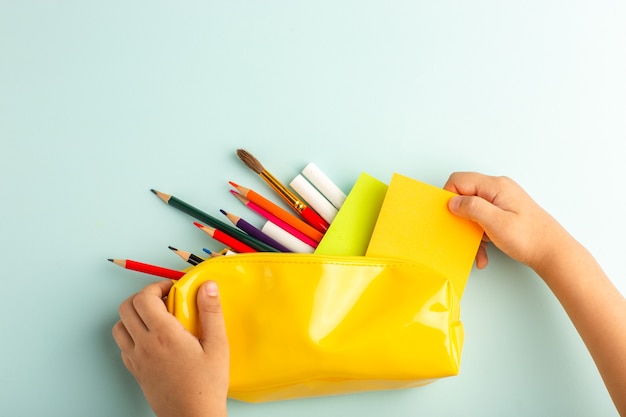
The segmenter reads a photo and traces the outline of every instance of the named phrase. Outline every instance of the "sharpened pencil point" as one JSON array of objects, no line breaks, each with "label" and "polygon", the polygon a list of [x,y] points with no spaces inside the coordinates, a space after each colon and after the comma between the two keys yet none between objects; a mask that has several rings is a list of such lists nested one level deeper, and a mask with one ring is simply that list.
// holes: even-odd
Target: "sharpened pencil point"
[{"label": "sharpened pencil point", "polygon": [[227,212],[225,210],[221,209],[220,208],[220,212],[225,215],[227,215]]},{"label": "sharpened pencil point", "polygon": [[125,267],[125,265],[126,261],[121,259],[115,259],[109,258],[108,260],[113,263],[119,266]]},{"label": "sharpened pencil point", "polygon": [[248,203],[248,199],[247,199],[239,193],[233,190],[231,190],[231,193],[241,202],[245,205]]},{"label": "sharpened pencil point", "polygon": [[193,222],[194,225],[199,228],[204,228],[204,225],[201,224],[197,222]]},{"label": "sharpened pencil point", "polygon": [[161,192],[154,189],[151,189],[151,193],[152,192],[156,195],[163,201],[167,204],[169,204],[169,201],[171,197],[172,196]]},{"label": "sharpened pencil point", "polygon": [[173,251],[177,251],[177,248],[171,247],[173,246],[168,246],[169,249]]},{"label": "sharpened pencil point", "polygon": [[232,181],[227,182],[232,186],[236,188],[240,187],[239,186],[238,184]]}]

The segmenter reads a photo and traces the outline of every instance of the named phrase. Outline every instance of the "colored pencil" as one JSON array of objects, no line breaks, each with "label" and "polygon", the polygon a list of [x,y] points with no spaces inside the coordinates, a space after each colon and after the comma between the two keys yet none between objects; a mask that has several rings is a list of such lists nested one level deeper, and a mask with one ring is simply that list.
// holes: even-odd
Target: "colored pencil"
[{"label": "colored pencil", "polygon": [[[319,243],[286,222],[277,216],[261,207],[240,194],[236,190],[231,190],[231,193],[241,201],[244,205],[264,218],[270,221],[300,240],[316,249]],[[294,217],[295,220],[300,221],[300,220]],[[290,216],[292,214],[286,213]],[[317,232],[314,228],[313,231]]]},{"label": "colored pencil", "polygon": [[220,210],[234,225],[250,235],[262,241],[278,250],[282,252],[293,252],[288,248],[282,244],[266,234],[256,227],[244,219],[231,213],[229,213],[223,210]]},{"label": "colored pencil", "polygon": [[218,252],[214,252],[206,248],[203,248],[203,251],[208,254],[212,257],[222,256],[224,254],[222,254]]},{"label": "colored pencil", "polygon": [[237,154],[244,164],[259,175],[278,195],[308,223],[323,234],[329,228],[329,223],[311,208],[301,201],[299,197],[284,185],[268,171],[265,168],[253,155],[243,149],[238,149]]},{"label": "colored pencil", "polygon": [[285,222],[317,242],[321,240],[324,234],[322,233],[292,214],[283,209],[279,206],[255,191],[237,184],[232,181],[228,183],[240,192],[241,195],[257,205],[281,219]]},{"label": "colored pencil", "polygon": [[151,189],[151,191],[167,204],[172,206],[206,224],[232,236],[258,251],[278,252],[277,250],[270,246],[248,235],[235,227],[223,222],[216,218],[206,213],[178,198],[174,196]]},{"label": "colored pencil", "polygon": [[206,233],[214,239],[226,245],[236,252],[243,253],[257,252],[257,250],[251,247],[231,236],[225,233],[218,229],[200,224],[201,223],[194,222],[194,226],[195,225]]},{"label": "colored pencil", "polygon": [[167,268],[126,259],[107,259],[111,262],[123,268],[156,276],[169,279],[176,280],[182,278],[185,274],[184,272]]},{"label": "colored pencil", "polygon": [[237,253],[235,252],[234,252],[227,248],[225,248],[222,250],[218,252],[214,252],[206,248],[203,248],[203,251],[210,255],[212,257],[217,257],[227,255],[232,255]]},{"label": "colored pencil", "polygon": [[188,263],[195,266],[204,261],[204,259],[190,252],[186,251],[180,250],[171,246],[167,247],[179,256]]}]

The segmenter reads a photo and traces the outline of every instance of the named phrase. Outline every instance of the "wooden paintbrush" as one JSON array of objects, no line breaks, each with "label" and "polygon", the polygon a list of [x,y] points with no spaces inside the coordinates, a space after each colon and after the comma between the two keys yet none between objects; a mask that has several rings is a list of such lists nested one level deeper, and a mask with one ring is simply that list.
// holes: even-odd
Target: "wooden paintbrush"
[{"label": "wooden paintbrush", "polygon": [[270,173],[263,166],[256,158],[244,149],[237,149],[237,156],[252,170],[261,176],[262,179],[291,207],[308,223],[317,230],[323,233],[328,229],[329,225],[325,220],[312,209],[302,202],[298,196],[291,191]]}]

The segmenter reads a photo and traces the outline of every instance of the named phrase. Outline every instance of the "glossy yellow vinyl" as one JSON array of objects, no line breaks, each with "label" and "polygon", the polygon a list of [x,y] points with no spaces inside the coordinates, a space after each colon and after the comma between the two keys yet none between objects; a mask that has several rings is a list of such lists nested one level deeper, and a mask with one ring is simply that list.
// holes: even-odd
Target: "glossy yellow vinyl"
[{"label": "glossy yellow vinyl", "polygon": [[463,329],[459,317],[459,298],[449,280],[425,265],[394,259],[328,256],[305,254],[256,253],[212,258],[189,270],[185,276],[174,285],[167,299],[168,310],[178,318],[189,331],[199,336],[196,298],[198,286],[209,279],[218,281],[231,351],[230,398],[251,402],[259,402],[364,391],[413,387],[458,373],[463,336]]}]

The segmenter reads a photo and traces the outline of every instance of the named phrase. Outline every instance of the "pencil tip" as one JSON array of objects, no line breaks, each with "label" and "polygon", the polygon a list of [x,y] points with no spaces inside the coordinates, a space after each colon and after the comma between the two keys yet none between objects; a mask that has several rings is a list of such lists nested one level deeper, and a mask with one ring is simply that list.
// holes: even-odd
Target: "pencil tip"
[{"label": "pencil tip", "polygon": [[168,204],[171,197],[171,196],[154,189],[151,189],[151,193],[152,192],[156,195],[163,201],[167,204]]},{"label": "pencil tip", "polygon": [[239,186],[238,184],[232,181],[227,182],[232,186],[236,188],[240,187]]},{"label": "pencil tip", "polygon": [[115,261],[111,258],[108,258],[108,261],[113,262]]},{"label": "pencil tip", "polygon": [[221,209],[220,208],[220,212],[225,215],[227,215],[227,212],[225,210]]},{"label": "pencil tip", "polygon": [[237,192],[233,190],[231,190],[231,192],[238,200],[244,204],[247,204],[247,200],[244,196]]},{"label": "pencil tip", "polygon": [[200,228],[202,228],[205,226],[197,222],[193,222],[194,225]]},{"label": "pencil tip", "polygon": [[177,251],[177,249],[171,246],[168,246],[169,249],[173,251]]}]

